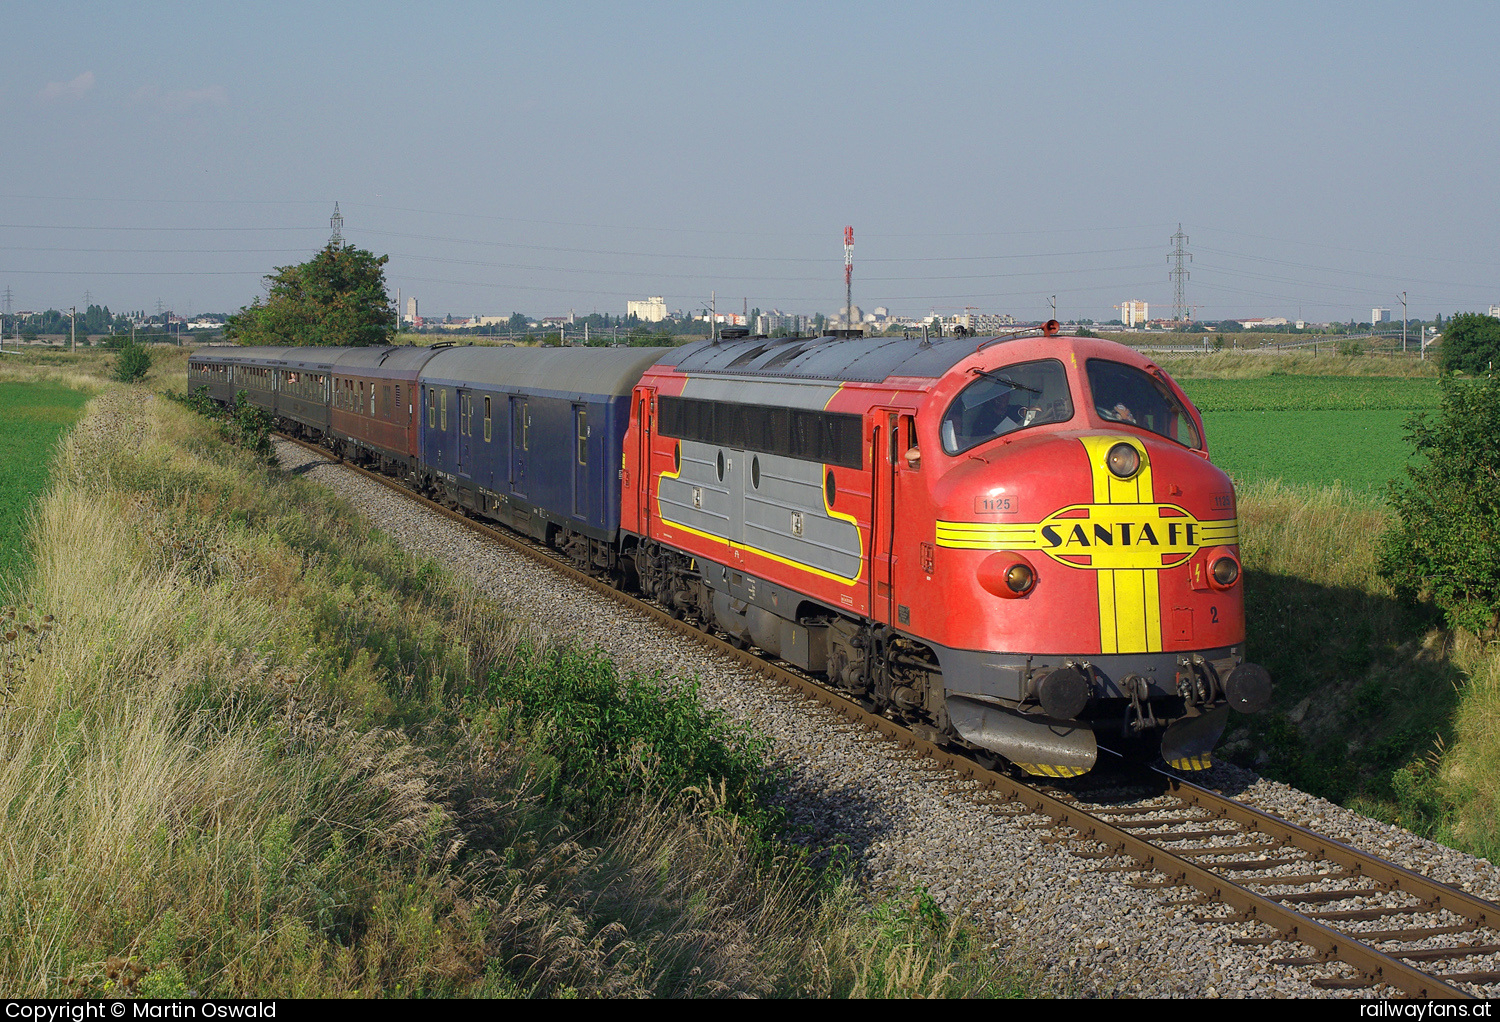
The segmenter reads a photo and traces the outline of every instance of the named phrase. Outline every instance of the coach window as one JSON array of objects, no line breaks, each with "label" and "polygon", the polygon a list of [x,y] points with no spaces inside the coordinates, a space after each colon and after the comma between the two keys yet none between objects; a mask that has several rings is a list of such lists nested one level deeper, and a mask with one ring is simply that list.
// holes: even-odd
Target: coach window
[{"label": "coach window", "polygon": [[577,460],[579,465],[587,465],[587,444],[588,430],[586,409],[578,408],[576,412]]},{"label": "coach window", "polygon": [[484,439],[486,443],[491,442],[492,436],[491,403],[491,397],[487,395],[484,398]]},{"label": "coach window", "polygon": [[976,377],[954,399],[944,414],[940,427],[943,448],[948,455],[956,455],[995,438],[1036,425],[1066,421],[1073,417],[1073,407],[1064,368],[1060,360],[1047,359],[1002,367],[992,370],[975,367],[967,371]]},{"label": "coach window", "polygon": [[440,426],[441,430],[446,432],[447,426],[447,411],[446,388],[439,390],[440,413],[439,411]]},{"label": "coach window", "polygon": [[434,392],[428,388],[424,388],[423,391],[426,399],[427,413],[427,425],[429,429],[435,429],[436,423],[435,415],[436,413],[436,397]]}]

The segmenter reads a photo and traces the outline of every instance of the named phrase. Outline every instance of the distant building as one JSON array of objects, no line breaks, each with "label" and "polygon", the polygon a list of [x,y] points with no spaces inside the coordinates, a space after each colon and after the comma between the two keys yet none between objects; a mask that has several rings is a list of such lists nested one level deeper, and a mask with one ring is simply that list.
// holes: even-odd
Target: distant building
[{"label": "distant building", "polygon": [[695,319],[704,322],[713,322],[728,326],[747,326],[747,318],[744,314],[728,313],[702,314]]},{"label": "distant building", "polygon": [[406,305],[406,321],[415,324],[420,324],[420,319],[418,309],[418,299],[415,297],[408,297]]},{"label": "distant building", "polygon": [[1391,313],[1389,309],[1377,308],[1372,308],[1370,321],[1372,325],[1384,322],[1389,322],[1391,319]]},{"label": "distant building", "polygon": [[1144,325],[1149,320],[1149,306],[1147,302],[1135,300],[1129,300],[1116,307],[1121,313],[1121,320],[1124,326],[1131,328]]},{"label": "distant building", "polygon": [[783,313],[777,310],[773,310],[767,313],[761,313],[756,318],[754,326],[755,333],[768,336],[779,331],[792,335],[804,335],[810,333],[812,328],[810,317]]},{"label": "distant building", "polygon": [[847,326],[864,322],[864,315],[862,310],[858,305],[851,307],[841,307],[834,318],[836,322]]},{"label": "distant building", "polygon": [[1008,314],[997,314],[970,312],[966,312],[961,315],[954,317],[952,325],[961,326],[975,334],[992,334],[997,332],[1003,327],[1015,325],[1014,317]]},{"label": "distant building", "polygon": [[1490,305],[1488,314],[1492,317],[1500,318],[1500,305]]},{"label": "distant building", "polygon": [[644,301],[627,301],[627,307],[626,314],[627,318],[633,316],[642,322],[654,323],[664,321],[667,317],[667,309],[663,296],[653,296]]}]

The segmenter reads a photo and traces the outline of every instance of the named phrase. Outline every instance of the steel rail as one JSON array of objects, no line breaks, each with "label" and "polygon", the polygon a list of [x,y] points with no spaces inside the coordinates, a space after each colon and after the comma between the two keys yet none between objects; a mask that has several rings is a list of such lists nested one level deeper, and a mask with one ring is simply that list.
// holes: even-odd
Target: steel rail
[{"label": "steel rail", "polygon": [[[759,673],[930,760],[1007,802],[1018,804],[1087,839],[1114,848],[1170,880],[1163,887],[1187,885],[1236,910],[1242,918],[1267,924],[1289,940],[1310,946],[1322,956],[1314,961],[1342,960],[1360,971],[1364,979],[1357,986],[1389,985],[1415,998],[1471,999],[1474,995],[1274,900],[1233,882],[1185,855],[1180,855],[1072,803],[1003,774],[985,769],[965,756],[936,744],[826,688],[717,637],[570,565],[532,540],[480,521],[417,493],[400,482],[351,462],[320,445],[279,433],[279,437],[321,455],[465,527],[558,572],[589,589]],[[1421,899],[1431,912],[1443,907],[1472,919],[1500,921],[1500,906],[1487,902],[1166,773],[1176,798],[1249,828],[1286,841]],[[1171,807],[1151,807],[1148,812],[1161,813]]]}]

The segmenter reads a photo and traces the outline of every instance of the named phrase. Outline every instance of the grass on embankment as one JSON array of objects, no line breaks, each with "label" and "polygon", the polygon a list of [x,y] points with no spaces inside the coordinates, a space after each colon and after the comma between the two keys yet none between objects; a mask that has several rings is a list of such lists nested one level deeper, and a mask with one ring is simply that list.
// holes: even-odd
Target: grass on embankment
[{"label": "grass on embankment", "polygon": [[814,874],[769,839],[776,821],[762,801],[763,760],[757,744],[675,687],[617,683],[612,668],[587,651],[539,649],[526,627],[431,563],[408,557],[327,492],[226,447],[202,418],[136,387],[105,392],[63,446],[54,487],[39,505],[35,564],[17,617],[1,631],[0,785],[9,838],[0,850],[0,963],[16,996],[98,995],[126,990],[155,995],[713,995],[912,996],[1021,992],[1015,976],[921,898],[868,911],[844,882]]},{"label": "grass on embankment", "polygon": [[1246,591],[1249,658],[1269,668],[1276,686],[1273,709],[1255,717],[1236,717],[1224,751],[1269,775],[1452,845],[1496,859],[1500,851],[1500,652],[1444,628],[1441,615],[1433,608],[1398,602],[1376,572],[1379,541],[1391,514],[1381,498],[1337,487],[1292,487],[1273,481],[1244,486],[1239,495]]}]

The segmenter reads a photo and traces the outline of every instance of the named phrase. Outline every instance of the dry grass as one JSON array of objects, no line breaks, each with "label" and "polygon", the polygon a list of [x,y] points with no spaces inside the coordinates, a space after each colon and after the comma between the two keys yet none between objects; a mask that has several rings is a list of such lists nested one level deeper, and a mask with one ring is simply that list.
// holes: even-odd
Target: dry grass
[{"label": "dry grass", "polygon": [[1380,536],[1392,519],[1385,502],[1364,492],[1336,485],[1320,487],[1287,485],[1278,479],[1242,485],[1238,494],[1242,551],[1246,564],[1258,571],[1303,579],[1321,586],[1358,588],[1389,596],[1390,590],[1376,575]]},{"label": "dry grass", "polygon": [[724,792],[703,786],[664,798],[638,795],[595,817],[552,804],[559,765],[526,732],[483,726],[465,712],[462,692],[525,657],[531,629],[434,567],[402,554],[327,493],[221,445],[195,415],[134,388],[110,388],[98,396],[59,454],[56,485],[37,511],[34,571],[15,627],[0,628],[0,801],[9,822],[0,854],[0,959],[15,996],[180,995],[694,995],[941,996],[1019,992],[1013,973],[942,916],[887,906],[872,912],[849,887],[809,873],[797,857],[778,854],[759,825],[728,811]]}]

